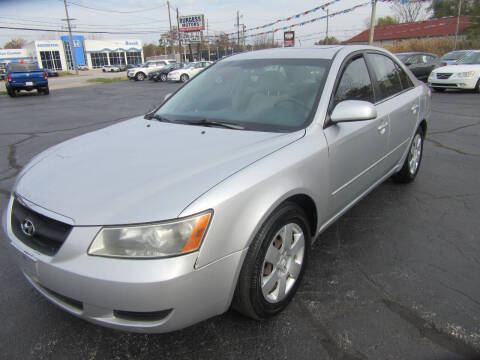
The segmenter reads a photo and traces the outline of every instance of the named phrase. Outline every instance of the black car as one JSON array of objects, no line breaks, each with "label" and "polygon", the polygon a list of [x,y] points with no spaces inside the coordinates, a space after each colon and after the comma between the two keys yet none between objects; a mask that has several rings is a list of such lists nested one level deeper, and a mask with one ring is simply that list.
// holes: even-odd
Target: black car
[{"label": "black car", "polygon": [[45,73],[46,72],[48,77],[58,77],[59,75],[57,71],[49,69],[44,69]]},{"label": "black car", "polygon": [[408,53],[401,53],[395,54],[412,72],[416,77],[420,80],[426,81],[431,71],[437,67],[440,62],[440,58],[436,54],[419,52],[410,52]]},{"label": "black car", "polygon": [[159,81],[164,82],[167,80],[167,76],[169,72],[182,68],[185,65],[181,63],[172,63],[165,66],[158,70],[151,72],[148,76],[149,80],[153,80],[153,81],[157,82]]}]

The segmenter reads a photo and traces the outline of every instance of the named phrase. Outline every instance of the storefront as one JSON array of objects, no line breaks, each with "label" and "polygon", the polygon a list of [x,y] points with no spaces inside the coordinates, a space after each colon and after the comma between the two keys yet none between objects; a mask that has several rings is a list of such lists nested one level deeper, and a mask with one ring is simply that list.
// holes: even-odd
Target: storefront
[{"label": "storefront", "polygon": [[136,64],[143,63],[143,52],[141,40],[85,40],[84,43],[87,64],[89,68],[99,68],[105,65],[117,65]]},{"label": "storefront", "polygon": [[66,60],[63,44],[61,40],[36,40],[38,41],[33,41],[27,44],[25,48],[30,57],[36,60],[40,68],[49,69],[60,71],[64,71],[68,70]]},{"label": "storefront", "polygon": [[0,70],[5,69],[6,65],[9,63],[13,63],[32,62],[36,60],[33,57],[29,56],[27,50],[25,49],[0,49]]}]

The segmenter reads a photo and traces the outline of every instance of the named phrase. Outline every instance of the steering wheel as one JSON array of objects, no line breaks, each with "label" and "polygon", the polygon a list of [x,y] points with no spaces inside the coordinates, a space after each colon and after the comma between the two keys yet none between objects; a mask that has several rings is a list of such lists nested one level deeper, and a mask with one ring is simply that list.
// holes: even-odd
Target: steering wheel
[{"label": "steering wheel", "polygon": [[294,104],[304,109],[305,111],[310,112],[310,108],[301,102],[295,99],[291,98],[288,98],[280,100],[273,105],[277,108],[279,104],[289,102]]}]

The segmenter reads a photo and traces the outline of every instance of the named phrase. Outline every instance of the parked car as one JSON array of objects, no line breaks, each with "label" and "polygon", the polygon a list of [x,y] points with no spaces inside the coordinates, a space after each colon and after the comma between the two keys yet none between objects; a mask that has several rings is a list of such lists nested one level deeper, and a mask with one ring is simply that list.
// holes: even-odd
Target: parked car
[{"label": "parked car", "polygon": [[231,307],[254,319],[270,318],[285,308],[298,289],[310,255],[312,240],[368,193],[388,178],[404,183],[413,181],[419,172],[431,101],[429,88],[417,79],[388,51],[376,47],[339,45],[312,49],[273,49],[244,53],[224,59],[196,76],[144,117],[137,117],[66,141],[34,157],[18,174],[3,220],[12,253],[31,285],[47,298],[68,312],[97,324],[137,332],[166,332],[182,328],[224,312]]},{"label": "parked car", "polygon": [[77,65],[77,69],[81,71],[84,71],[89,70],[88,66],[86,65]]},{"label": "parked car", "polygon": [[22,90],[28,91],[37,90],[39,94],[49,95],[48,77],[47,72],[40,68],[35,64],[20,64],[12,63],[7,65],[6,70],[6,83],[5,83],[7,92],[10,97],[14,97]]},{"label": "parked car", "polygon": [[473,50],[457,50],[446,53],[440,59],[440,66],[444,66],[456,63],[456,62],[464,57],[469,54]]},{"label": "parked car", "polygon": [[172,60],[153,60],[147,62],[141,66],[137,68],[129,69],[127,73],[127,77],[134,80],[141,81],[145,80],[150,72],[158,70],[166,65],[176,62]]},{"label": "parked car", "polygon": [[439,63],[439,59],[438,55],[430,53],[414,52],[410,52],[408,53],[401,53],[395,54],[410,70],[418,79],[423,81],[427,81],[429,75],[432,70],[437,67]]},{"label": "parked car", "polygon": [[163,82],[167,81],[167,77],[169,72],[179,69],[183,68],[184,67],[184,63],[174,63],[166,65],[158,70],[152,72],[148,75],[148,79],[156,82],[160,81]]},{"label": "parked car", "polygon": [[105,72],[121,72],[120,65],[105,65],[102,67],[102,71]]},{"label": "parked car", "polygon": [[49,69],[43,69],[47,74],[48,77],[58,77],[59,75],[57,71]]},{"label": "parked car", "polygon": [[475,90],[480,93],[480,50],[474,50],[454,64],[435,69],[430,75],[428,79],[428,84],[434,91],[441,92],[445,91],[447,89],[464,89]]},{"label": "parked car", "polygon": [[127,70],[135,68],[140,67],[143,65],[141,64],[128,64],[125,66]]},{"label": "parked car", "polygon": [[178,82],[186,82],[192,78],[203,70],[211,65],[213,63],[210,61],[200,61],[198,62],[194,62],[185,64],[183,68],[172,71],[168,73],[167,77],[167,81]]}]

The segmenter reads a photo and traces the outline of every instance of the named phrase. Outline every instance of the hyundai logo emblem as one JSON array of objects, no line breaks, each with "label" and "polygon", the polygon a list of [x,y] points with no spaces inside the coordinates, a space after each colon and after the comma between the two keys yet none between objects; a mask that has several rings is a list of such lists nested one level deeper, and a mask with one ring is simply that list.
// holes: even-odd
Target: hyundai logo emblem
[{"label": "hyundai logo emblem", "polygon": [[25,218],[21,224],[21,229],[24,234],[29,237],[33,236],[35,233],[35,227],[33,223],[30,219],[27,218],[26,220]]}]

